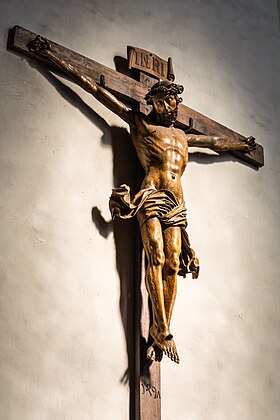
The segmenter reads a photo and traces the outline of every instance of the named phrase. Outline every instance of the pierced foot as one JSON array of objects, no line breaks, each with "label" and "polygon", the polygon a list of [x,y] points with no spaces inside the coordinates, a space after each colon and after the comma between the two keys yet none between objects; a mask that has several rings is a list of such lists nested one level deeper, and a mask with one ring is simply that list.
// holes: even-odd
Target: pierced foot
[{"label": "pierced foot", "polygon": [[[166,335],[157,331],[157,333],[155,328],[151,326],[150,333],[154,340],[157,347],[169,358],[174,362],[179,364],[180,360],[172,334],[170,334]],[[151,349],[150,353],[152,357],[153,355],[153,351]],[[148,350],[152,347],[154,346],[152,345]],[[147,351],[147,355],[148,357],[148,353]]]},{"label": "pierced foot", "polygon": [[147,358],[153,361],[155,361],[159,362],[162,360],[163,356],[163,352],[154,341],[153,343],[147,350]]}]

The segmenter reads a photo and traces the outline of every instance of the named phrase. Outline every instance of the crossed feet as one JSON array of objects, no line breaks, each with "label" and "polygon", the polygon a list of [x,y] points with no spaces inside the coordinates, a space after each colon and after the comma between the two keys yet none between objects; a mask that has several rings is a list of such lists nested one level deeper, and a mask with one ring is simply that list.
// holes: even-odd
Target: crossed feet
[{"label": "crossed feet", "polygon": [[178,364],[180,360],[177,351],[175,343],[171,334],[165,334],[158,331],[157,327],[153,326],[150,329],[150,334],[154,340],[153,344],[148,348],[147,353],[147,357],[151,360],[161,362],[163,355],[163,353],[173,361]]}]

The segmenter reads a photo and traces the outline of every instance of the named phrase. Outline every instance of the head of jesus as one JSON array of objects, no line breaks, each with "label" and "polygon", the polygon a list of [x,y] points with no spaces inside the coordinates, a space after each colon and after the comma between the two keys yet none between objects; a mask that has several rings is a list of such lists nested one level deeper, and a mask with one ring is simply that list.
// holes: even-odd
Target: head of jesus
[{"label": "head of jesus", "polygon": [[177,118],[178,112],[178,104],[183,100],[177,96],[182,93],[184,89],[182,85],[177,84],[164,81],[160,81],[153,85],[151,89],[145,97],[147,104],[153,106],[153,113],[158,123],[165,126],[169,126],[175,123]]}]

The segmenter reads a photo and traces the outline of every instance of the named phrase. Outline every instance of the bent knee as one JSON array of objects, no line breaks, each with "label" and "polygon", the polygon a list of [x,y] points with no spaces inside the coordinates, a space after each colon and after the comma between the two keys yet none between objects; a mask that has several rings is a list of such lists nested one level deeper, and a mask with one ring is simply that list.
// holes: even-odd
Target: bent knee
[{"label": "bent knee", "polygon": [[167,269],[168,274],[177,274],[178,270],[179,272],[180,262],[180,256],[178,253],[174,253],[167,258],[166,257],[165,266],[166,271]]},{"label": "bent knee", "polygon": [[150,264],[156,266],[161,266],[163,267],[165,263],[165,256],[163,251],[158,249],[152,252],[150,256]]}]

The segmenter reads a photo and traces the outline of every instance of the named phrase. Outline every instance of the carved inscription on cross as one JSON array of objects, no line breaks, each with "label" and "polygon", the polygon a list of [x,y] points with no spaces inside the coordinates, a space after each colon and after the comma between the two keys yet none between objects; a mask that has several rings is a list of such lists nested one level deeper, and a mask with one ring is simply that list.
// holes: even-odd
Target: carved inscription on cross
[{"label": "carved inscription on cross", "polygon": [[128,68],[135,68],[141,71],[146,72],[162,80],[167,80],[172,81],[175,79],[173,70],[172,59],[170,56],[167,61],[162,59],[154,54],[142,49],[128,46]]},{"label": "carved inscription on cross", "polygon": [[[147,260],[145,279],[146,286],[141,282],[142,297],[148,291],[151,300],[152,320],[150,331],[148,319],[150,311],[144,298],[141,315],[141,333],[147,341],[149,334],[153,339],[147,351],[150,367],[146,358],[141,358],[142,366],[136,364],[136,399],[135,418],[148,419],[160,419],[160,398],[159,365],[164,353],[173,361],[179,363],[179,358],[174,339],[169,327],[176,294],[177,274],[182,275],[191,272],[194,278],[198,276],[199,263],[191,247],[186,230],[186,215],[181,184],[181,177],[187,164],[188,156],[188,146],[207,147],[217,151],[230,151],[256,167],[263,166],[263,151],[261,145],[255,145],[254,138],[247,138],[231,130],[187,107],[179,104],[183,86],[173,83],[174,75],[171,59],[166,62],[153,54],[146,51],[129,47],[129,66],[148,72],[162,81],[155,83],[150,90],[142,81],[149,79],[143,77],[138,81],[123,75],[61,46],[38,36],[31,32],[17,26],[11,33],[8,47],[61,70],[97,99],[129,124],[133,143],[145,172],[140,192],[131,200],[128,186],[124,185],[114,190],[110,201],[111,215],[126,218],[137,216]],[[139,111],[133,111],[123,103],[122,99],[134,105],[139,104]],[[147,116],[145,102],[153,108]],[[150,373],[145,375],[145,367]]]}]

